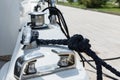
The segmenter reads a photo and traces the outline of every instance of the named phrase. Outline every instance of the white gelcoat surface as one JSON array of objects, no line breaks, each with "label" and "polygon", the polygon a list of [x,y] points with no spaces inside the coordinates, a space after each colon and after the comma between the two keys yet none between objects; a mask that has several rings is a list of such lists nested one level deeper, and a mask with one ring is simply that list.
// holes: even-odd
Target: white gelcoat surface
[{"label": "white gelcoat surface", "polygon": [[20,17],[19,12],[19,4],[18,0],[1,0],[0,3],[0,55],[7,55],[12,54],[15,47],[16,41],[17,39],[20,26],[19,23],[19,15]]}]

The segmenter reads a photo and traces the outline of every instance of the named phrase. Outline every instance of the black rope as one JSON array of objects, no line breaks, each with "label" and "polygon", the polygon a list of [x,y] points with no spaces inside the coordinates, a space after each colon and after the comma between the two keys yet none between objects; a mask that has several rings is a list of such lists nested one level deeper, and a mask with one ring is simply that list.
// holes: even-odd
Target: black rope
[{"label": "black rope", "polygon": [[120,72],[115,69],[111,66],[98,57],[95,53],[95,52],[89,49],[90,50],[86,50],[85,53],[91,57],[98,60],[99,61],[99,65],[100,64],[110,71],[115,74],[115,75],[120,77]]},{"label": "black rope", "polygon": [[[67,25],[63,16],[60,10],[55,7],[48,7],[44,9],[43,12],[47,10],[48,8],[50,12],[49,18],[53,15],[57,15],[58,20],[60,25],[60,27],[62,31],[65,35],[67,38],[71,38],[70,37]],[[63,24],[63,28],[62,26]]]},{"label": "black rope", "polygon": [[37,39],[36,41],[38,46],[43,45],[57,45],[55,44],[62,45],[67,45],[67,41],[69,40],[65,39],[55,40],[49,40]]},{"label": "black rope", "polygon": [[89,44],[89,40],[84,38],[80,35],[76,35],[72,36],[72,37],[68,39],[54,40],[45,40],[37,39],[36,41],[38,45],[57,45],[55,44],[62,45],[68,45],[68,48],[72,50],[74,50],[78,52],[84,52],[89,56],[95,60],[97,71],[97,80],[102,80],[102,66],[109,70],[110,71],[115,74],[115,75],[120,77],[120,72],[115,69],[111,66],[98,57],[95,53],[95,52],[90,49],[91,45]]},{"label": "black rope", "polygon": [[[90,63],[82,54],[79,53],[77,54],[81,55],[85,63],[86,61],[93,69],[97,70],[95,66]],[[113,80],[118,80],[118,79],[107,74],[102,72],[102,73],[104,76]]]},{"label": "black rope", "polygon": [[78,53],[81,59],[82,64],[83,62],[83,67],[85,67],[85,61],[82,55],[82,53],[81,55],[78,51]]},{"label": "black rope", "polygon": [[102,67],[99,61],[95,60],[97,70],[100,70],[98,71],[97,72],[97,80],[102,80]]},{"label": "black rope", "polygon": [[[104,61],[108,61],[120,59],[120,57],[112,57],[114,58],[109,58],[101,59]],[[94,62],[94,60],[86,60],[89,62]],[[86,62],[85,59],[84,62]]]}]

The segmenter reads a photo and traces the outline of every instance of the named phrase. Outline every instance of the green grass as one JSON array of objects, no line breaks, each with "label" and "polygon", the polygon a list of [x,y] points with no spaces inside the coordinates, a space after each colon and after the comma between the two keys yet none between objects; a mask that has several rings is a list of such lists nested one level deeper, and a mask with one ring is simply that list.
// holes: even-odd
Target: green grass
[{"label": "green grass", "polygon": [[77,2],[73,3],[62,2],[58,2],[59,6],[60,5],[68,6],[78,8],[84,8],[82,9],[87,8],[83,5],[79,5]]},{"label": "green grass", "polygon": [[120,15],[120,8],[99,8],[95,9],[95,8],[91,10],[93,10],[97,11],[102,12],[113,14]]},{"label": "green grass", "polygon": [[118,8],[118,6],[113,4],[112,2],[109,2],[101,8],[94,8],[92,9],[100,12],[103,12],[113,14],[120,15],[120,8]]},{"label": "green grass", "polygon": [[57,3],[61,5],[68,6],[78,8],[86,9],[96,11],[107,13],[111,14],[120,15],[120,8],[118,8],[118,6],[112,4],[112,2],[109,2],[101,8],[87,8],[83,5],[78,4],[77,2],[75,3],[71,3],[63,2],[59,2]]}]

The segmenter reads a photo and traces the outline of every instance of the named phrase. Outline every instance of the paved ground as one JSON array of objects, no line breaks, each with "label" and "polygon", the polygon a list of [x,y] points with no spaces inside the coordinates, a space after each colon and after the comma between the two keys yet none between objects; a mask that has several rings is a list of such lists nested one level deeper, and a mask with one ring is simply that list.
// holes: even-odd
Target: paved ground
[{"label": "paved ground", "polygon": [[[76,34],[76,33],[81,34],[85,37],[89,39],[90,39],[90,43],[92,44],[92,49],[98,53],[98,57],[99,56],[102,58],[109,58],[116,57],[120,56],[120,35],[120,16],[112,15],[103,13],[95,12],[87,10],[78,9],[69,7],[58,6],[58,7],[62,12],[65,17],[65,19],[68,25],[70,32],[71,35]],[[120,58],[119,60],[110,61],[106,61],[120,71]],[[89,75],[91,80],[96,80],[95,75],[93,72],[88,71]],[[110,75],[114,76],[113,74],[109,73],[110,72],[106,70],[102,70],[106,73]],[[87,69],[94,71],[91,67],[87,65],[86,68]],[[103,79],[105,80],[109,80],[111,79],[105,78]],[[88,56],[87,59],[90,59]],[[118,78],[119,80],[120,80],[120,78]]]}]

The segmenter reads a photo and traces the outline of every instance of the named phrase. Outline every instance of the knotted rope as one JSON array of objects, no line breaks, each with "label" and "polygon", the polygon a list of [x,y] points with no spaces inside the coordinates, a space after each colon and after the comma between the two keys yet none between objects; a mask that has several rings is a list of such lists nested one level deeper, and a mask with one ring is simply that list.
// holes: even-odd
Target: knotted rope
[{"label": "knotted rope", "polygon": [[74,50],[78,52],[84,52],[85,53],[92,58],[95,62],[97,70],[97,80],[103,80],[102,77],[102,66],[109,70],[110,71],[117,76],[119,76],[120,78],[120,72],[118,71],[114,68],[105,62],[100,58],[97,56],[95,52],[90,49],[91,45],[89,44],[89,40],[85,38],[84,39],[82,35],[80,35],[77,34],[73,36],[68,39],[64,39],[54,40],[49,40],[37,39],[37,36],[36,38],[32,38],[31,41],[32,43],[32,41],[36,41],[36,42],[38,46],[43,45],[68,45],[68,48],[72,50]]}]

